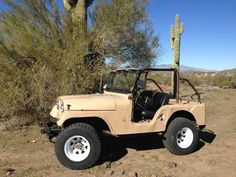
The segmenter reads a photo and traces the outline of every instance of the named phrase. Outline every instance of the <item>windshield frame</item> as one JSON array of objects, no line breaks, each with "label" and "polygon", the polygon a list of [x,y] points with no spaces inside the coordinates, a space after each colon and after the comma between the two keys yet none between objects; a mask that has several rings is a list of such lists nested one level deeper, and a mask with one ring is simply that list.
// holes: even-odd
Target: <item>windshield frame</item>
[{"label": "windshield frame", "polygon": [[[155,72],[162,71],[172,71],[173,73],[174,78],[173,85],[173,92],[171,96],[171,98],[176,99],[178,103],[179,99],[179,72],[174,68],[148,68],[142,69],[131,68],[127,69],[121,69],[115,70],[110,72],[108,79],[108,81],[105,88],[104,89],[105,91],[110,92],[125,94],[133,94],[134,92],[137,88],[137,83],[142,73],[146,74],[145,79],[147,79],[148,75],[150,72],[151,71],[157,71]],[[131,91],[126,93],[112,90],[108,88],[107,87],[108,82],[114,78],[111,79],[112,75],[114,77],[117,72],[129,72],[131,71],[136,72],[136,77],[135,82]]]},{"label": "windshield frame", "polygon": [[[140,71],[136,69],[122,69],[124,70],[119,70],[111,71],[109,75],[108,80],[106,84],[106,86],[104,90],[108,92],[112,92],[125,94],[129,94],[133,93],[133,90],[135,88],[137,80],[139,77],[139,75]],[[127,73],[125,74],[129,73],[134,74],[134,79],[132,84],[130,85],[132,86],[128,85],[128,86],[132,88],[132,89],[130,89],[126,91],[118,90],[119,89],[114,89],[114,80],[118,73],[119,74],[121,73]]]}]

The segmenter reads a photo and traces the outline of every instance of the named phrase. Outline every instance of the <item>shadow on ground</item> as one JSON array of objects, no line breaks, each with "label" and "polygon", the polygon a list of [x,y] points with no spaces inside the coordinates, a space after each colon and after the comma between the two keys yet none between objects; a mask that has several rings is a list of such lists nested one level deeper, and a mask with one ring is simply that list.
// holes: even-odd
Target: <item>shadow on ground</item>
[{"label": "shadow on ground", "polygon": [[114,162],[119,160],[126,156],[128,153],[127,148],[132,149],[139,151],[155,149],[160,149],[164,148],[164,146],[162,142],[162,137],[157,135],[146,135],[144,136],[128,136],[116,138],[116,137],[109,136],[105,136],[103,139],[103,149],[101,161],[100,163],[103,163],[108,161],[110,162]]},{"label": "shadow on ground", "polygon": [[[118,138],[105,135],[107,136],[103,136],[102,145],[103,143],[103,149],[101,158],[100,163],[101,164],[105,162],[114,162],[119,160],[126,156],[128,153],[127,148],[133,149],[139,151],[156,149],[160,149],[165,148],[162,142],[162,136],[155,135],[131,136],[120,137]],[[213,131],[207,130],[203,130],[205,131],[199,131],[199,136],[200,140],[198,146],[196,150],[197,151],[201,150],[205,145],[205,143],[212,143],[214,140],[216,136]]]},{"label": "shadow on ground", "polygon": [[198,151],[204,147],[206,143],[211,144],[214,140],[216,138],[216,134],[212,131],[207,129],[203,129],[205,130],[199,131],[199,141],[198,146],[196,150],[197,151]]},{"label": "shadow on ground", "polygon": [[202,131],[199,131],[199,138],[203,141],[210,144],[213,142],[216,137],[216,135],[213,131],[206,129]]}]

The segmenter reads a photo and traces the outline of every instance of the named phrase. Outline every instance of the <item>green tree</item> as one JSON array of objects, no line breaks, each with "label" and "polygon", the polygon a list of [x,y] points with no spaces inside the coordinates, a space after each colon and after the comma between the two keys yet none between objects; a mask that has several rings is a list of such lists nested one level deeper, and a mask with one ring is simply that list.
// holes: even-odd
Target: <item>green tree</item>
[{"label": "green tree", "polygon": [[92,36],[92,49],[101,53],[105,56],[111,59],[111,63],[117,66],[124,64],[128,66],[135,67],[148,67],[153,64],[154,60],[156,57],[156,51],[159,42],[159,38],[153,34],[152,27],[147,14],[147,10],[148,0],[118,0],[120,1],[114,0],[108,1],[104,0],[100,0],[95,6],[90,14],[92,21],[91,38]]},{"label": "green tree", "polygon": [[0,73],[1,77],[0,82],[0,105],[1,120],[9,119],[15,117],[20,117],[25,118],[28,114],[38,118],[46,118],[57,96],[65,94],[74,94],[92,92],[95,84],[90,80],[96,80],[100,66],[91,73],[91,69],[84,64],[84,56],[87,52],[88,45],[89,41],[86,36],[82,37],[78,40],[73,40],[73,33],[71,19],[67,14],[61,14],[54,0],[38,0],[33,3],[29,0],[14,1],[10,0],[3,1],[8,5],[9,9],[1,13],[0,20]]},{"label": "green tree", "polygon": [[78,29],[73,23],[69,13],[60,11],[55,0],[36,0],[33,4],[31,0],[3,0],[9,7],[0,13],[0,121],[16,120],[25,122],[25,118],[34,119],[44,119],[49,117],[48,114],[57,97],[61,95],[70,94],[91,93],[96,91],[97,81],[99,81],[102,68],[105,67],[103,62],[94,62],[92,67],[86,64],[84,57],[88,52],[98,52],[106,57],[112,58],[112,63],[127,64],[134,66],[149,65],[155,56],[154,48],[158,43],[158,38],[154,36],[149,27],[146,11],[147,1],[135,0],[127,1],[121,1],[112,0],[108,3],[102,0],[99,1],[91,11],[92,25],[89,26],[88,34],[74,38],[74,35]]}]

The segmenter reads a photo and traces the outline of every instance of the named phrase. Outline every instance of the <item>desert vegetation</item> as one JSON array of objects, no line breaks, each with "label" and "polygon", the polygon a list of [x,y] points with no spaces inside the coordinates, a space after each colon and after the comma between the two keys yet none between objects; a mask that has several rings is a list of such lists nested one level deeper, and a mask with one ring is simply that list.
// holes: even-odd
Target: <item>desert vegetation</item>
[{"label": "desert vegetation", "polygon": [[[160,136],[154,135],[143,137],[124,137],[117,139],[108,135],[104,136],[104,147],[100,161],[93,168],[81,171],[73,171],[65,168],[55,159],[54,144],[48,142],[44,135],[40,134],[40,129],[34,122],[49,119],[49,112],[59,95],[86,94],[98,92],[102,73],[106,79],[106,73],[115,68],[122,67],[144,67],[155,66],[159,53],[159,36],[154,35],[152,26],[147,13],[148,0],[97,0],[89,9],[89,23],[86,33],[81,33],[81,29],[74,23],[70,13],[57,5],[56,0],[39,0],[35,1],[29,0],[2,0],[7,7],[0,11],[0,176],[33,177],[84,176],[90,177],[99,176],[162,177],[199,177],[206,176],[213,177],[232,176],[236,174],[235,167],[236,157],[232,154],[236,154],[236,121],[235,117],[236,93],[236,70],[217,72],[181,72],[181,76],[188,78],[201,91],[206,108],[206,128],[211,130],[210,135],[217,135],[213,144],[206,142],[200,134],[199,146],[195,153],[185,156],[175,156],[171,154],[164,148]],[[156,80],[161,82],[167,89],[171,90],[170,81],[172,74],[165,77],[153,75]]]},{"label": "desert vegetation", "polygon": [[[232,154],[236,154],[236,144],[235,140],[236,136],[235,102],[236,94],[235,90],[229,89],[216,89],[210,90],[206,89],[204,101],[207,107],[206,112],[207,128],[214,132],[216,136],[212,144],[208,144],[201,140],[197,152],[186,156],[176,156],[168,152],[164,147],[159,136],[137,137],[116,139],[111,137],[107,137],[108,141],[105,145],[106,149],[103,154],[100,162],[93,168],[81,171],[74,171],[66,169],[60,164],[56,158],[54,150],[54,144],[48,142],[44,135],[40,134],[40,130],[38,126],[25,127],[21,130],[9,131],[0,131],[0,176],[25,177],[42,177],[46,176],[51,177],[77,176],[94,177],[108,177],[110,176],[133,177],[201,177],[206,176],[211,177],[234,176],[235,172],[235,165],[236,157]],[[222,111],[222,105],[224,108]]]},{"label": "desert vegetation", "polygon": [[184,77],[189,78],[194,85],[198,86],[213,87],[217,87],[225,89],[236,89],[236,73],[233,69],[232,71],[210,72],[183,72],[182,75]]},{"label": "desert vegetation", "polygon": [[[57,5],[55,0],[38,0],[33,3],[28,0],[16,1],[18,0],[3,0],[7,8],[0,13],[0,117],[0,121],[10,126],[28,124],[40,119],[48,119],[49,112],[57,97],[60,95],[87,93],[97,92],[101,75],[101,71],[109,71],[109,69],[124,66],[132,66],[139,67],[152,65],[157,54],[155,49],[158,45],[160,39],[152,33],[152,27],[148,18],[146,8],[148,1],[137,0],[125,1],[123,0],[119,1],[113,0],[108,2],[104,0],[99,0],[91,9],[89,13],[90,23],[87,34],[80,34],[80,30],[76,24],[72,23],[71,15],[66,11],[61,10]],[[85,56],[90,53],[97,53],[93,63],[88,64]]]},{"label": "desert vegetation", "polygon": [[[137,0],[125,1],[123,0],[119,1],[113,0],[108,2],[104,0],[99,0],[90,8],[89,13],[90,25],[89,23],[87,35],[80,35],[80,29],[72,21],[71,15],[65,10],[60,9],[54,0],[40,0],[34,3],[28,0],[17,1],[15,0],[3,0],[7,8],[0,13],[0,121],[7,125],[7,127],[18,127],[19,125],[30,124],[38,120],[42,120],[48,119],[49,112],[57,97],[61,95],[88,93],[99,92],[99,83],[102,73],[106,74],[111,69],[119,67],[143,67],[154,66],[156,59],[159,55],[159,37],[154,35],[152,30],[152,26],[147,14],[147,9],[148,1]],[[222,88],[236,88],[236,76],[235,72],[229,71],[228,72],[208,73],[182,73],[182,75],[190,79],[196,86],[216,86]],[[92,53],[96,54],[95,57],[89,58],[85,56]]]}]

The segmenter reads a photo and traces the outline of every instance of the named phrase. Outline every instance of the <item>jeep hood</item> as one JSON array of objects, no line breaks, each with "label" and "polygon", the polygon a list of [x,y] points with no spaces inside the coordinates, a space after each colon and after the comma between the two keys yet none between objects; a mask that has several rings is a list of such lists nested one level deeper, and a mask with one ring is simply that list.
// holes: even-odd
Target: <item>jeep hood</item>
[{"label": "jeep hood", "polygon": [[67,96],[63,96],[59,97],[59,100],[63,101],[65,109],[67,110],[76,111],[113,111],[116,109],[115,105],[115,101],[113,97],[113,96],[101,94],[93,94],[91,95],[79,95]]}]

